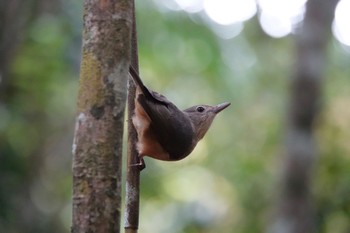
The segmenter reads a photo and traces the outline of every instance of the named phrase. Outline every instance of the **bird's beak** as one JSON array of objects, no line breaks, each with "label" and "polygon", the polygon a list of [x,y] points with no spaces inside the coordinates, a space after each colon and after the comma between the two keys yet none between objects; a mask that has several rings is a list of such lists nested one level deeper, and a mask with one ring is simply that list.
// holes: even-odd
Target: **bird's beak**
[{"label": "bird's beak", "polygon": [[213,107],[213,112],[216,114],[220,112],[229,106],[231,104],[228,102],[224,102],[226,103],[222,103]]}]

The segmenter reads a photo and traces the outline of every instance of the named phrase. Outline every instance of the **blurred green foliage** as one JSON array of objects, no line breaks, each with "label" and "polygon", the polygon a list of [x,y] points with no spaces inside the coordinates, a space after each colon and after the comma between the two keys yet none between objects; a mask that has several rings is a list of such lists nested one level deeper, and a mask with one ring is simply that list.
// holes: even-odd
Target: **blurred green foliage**
[{"label": "blurred green foliage", "polygon": [[[231,39],[221,39],[203,22],[198,14],[190,15],[181,11],[161,11],[150,1],[137,1],[137,10],[140,68],[142,77],[147,85],[165,95],[183,109],[198,103],[215,104],[229,100],[233,105],[218,116],[209,132],[189,158],[175,163],[167,163],[146,159],[147,169],[142,172],[140,232],[194,233],[235,232],[253,233],[264,231],[273,212],[272,206],[279,194],[278,183],[283,152],[283,127],[289,89],[289,79],[294,63],[294,49],[293,38],[273,39],[262,33],[256,17],[245,23],[243,32]],[[9,79],[11,90],[0,105],[0,232],[69,232],[71,220],[71,150],[78,79],[82,22],[82,2],[70,3],[63,1],[60,9],[53,13],[40,13],[23,33],[24,40],[17,49],[15,57],[9,69]],[[333,40],[329,45],[328,74],[324,84],[323,110],[319,117],[316,135],[320,151],[314,171],[313,196],[318,232],[343,233],[350,231],[350,131],[350,67],[349,50]]]}]

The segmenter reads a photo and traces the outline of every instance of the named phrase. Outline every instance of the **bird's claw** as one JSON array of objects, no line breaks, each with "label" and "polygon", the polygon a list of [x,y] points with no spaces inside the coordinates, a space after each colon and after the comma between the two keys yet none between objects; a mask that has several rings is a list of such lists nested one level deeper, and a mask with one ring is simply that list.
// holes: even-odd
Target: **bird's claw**
[{"label": "bird's claw", "polygon": [[134,167],[138,167],[141,172],[144,168],[145,169],[146,166],[144,161],[143,158],[142,159],[141,157],[139,162],[135,164],[131,164],[130,166]]}]

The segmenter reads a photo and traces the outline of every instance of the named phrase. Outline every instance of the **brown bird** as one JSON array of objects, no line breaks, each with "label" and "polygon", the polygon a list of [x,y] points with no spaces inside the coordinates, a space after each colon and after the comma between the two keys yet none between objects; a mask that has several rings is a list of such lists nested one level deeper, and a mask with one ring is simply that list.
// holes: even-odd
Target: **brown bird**
[{"label": "brown bird", "polygon": [[130,66],[129,71],[136,85],[135,106],[135,111],[132,117],[132,121],[137,133],[138,139],[137,146],[140,162],[136,165],[140,166],[141,170],[145,168],[143,157],[148,156],[158,160],[169,161],[175,161],[183,159],[191,153],[199,141],[204,137],[216,115],[231,104],[227,102],[215,106],[203,105],[197,105],[181,111],[171,102],[164,96],[147,88],[143,83],[134,68]]}]

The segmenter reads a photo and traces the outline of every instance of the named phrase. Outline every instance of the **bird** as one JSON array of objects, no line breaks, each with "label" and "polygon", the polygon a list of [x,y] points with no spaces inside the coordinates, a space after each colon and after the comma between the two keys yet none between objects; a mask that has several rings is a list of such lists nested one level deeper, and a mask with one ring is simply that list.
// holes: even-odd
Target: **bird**
[{"label": "bird", "polygon": [[193,150],[197,144],[204,136],[210,127],[216,115],[220,112],[228,107],[231,103],[225,102],[214,106],[206,105],[195,105],[182,111],[173,103],[164,96],[147,88],[142,81],[139,75],[133,67],[129,65],[129,73],[133,80],[136,86],[135,98],[134,100],[135,106],[134,113],[131,119],[137,134],[137,140],[136,147],[138,154],[139,162],[132,165],[137,166],[142,170],[146,167],[143,157],[147,156],[157,160],[168,161],[178,161],[188,156]]}]

